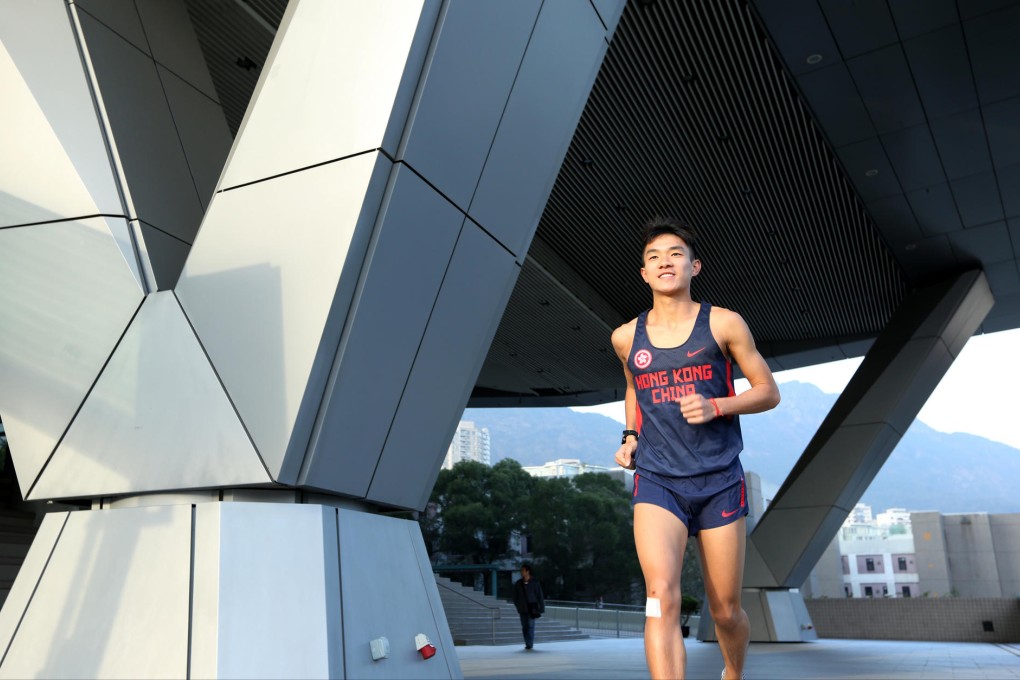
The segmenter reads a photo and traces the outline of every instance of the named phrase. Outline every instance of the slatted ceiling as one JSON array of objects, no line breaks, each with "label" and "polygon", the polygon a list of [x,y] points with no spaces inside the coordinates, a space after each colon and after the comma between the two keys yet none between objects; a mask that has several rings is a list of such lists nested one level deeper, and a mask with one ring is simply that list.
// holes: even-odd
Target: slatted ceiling
[{"label": "slatted ceiling", "polygon": [[[245,3],[273,27],[277,27],[287,4],[286,0],[184,0],[193,24],[232,134],[236,134],[249,102],[275,35],[268,31],[239,4]],[[248,58],[255,64],[250,70],[238,65],[237,60]]]},{"label": "slatted ceiling", "polygon": [[287,0],[234,0],[246,4],[250,7],[272,26],[278,26],[281,22],[287,6]]},{"label": "slatted ceiling", "polygon": [[[896,267],[804,107],[768,47],[745,4],[712,2],[657,3],[649,7],[627,7],[538,230],[541,238],[555,248],[568,246],[582,223],[608,225],[598,233],[602,251],[619,252],[634,247],[639,224],[654,213],[672,212],[688,218],[706,238],[701,250],[706,273],[694,281],[695,295],[742,312],[762,342],[778,342],[793,338],[847,337],[878,332],[905,290]],[[627,317],[649,305],[647,287],[636,275],[627,282],[612,278],[613,290],[598,290]],[[870,263],[875,305],[860,305],[855,292],[863,263]],[[595,201],[574,183],[585,181],[585,169],[601,184]],[[584,256],[595,265],[619,271],[620,263]],[[587,156],[595,161],[589,170],[571,160]],[[777,295],[789,301],[786,308],[774,309]],[[629,207],[621,217],[614,205],[626,201]],[[723,272],[741,272],[724,279]]]},{"label": "slatted ceiling", "polygon": [[[535,251],[529,254],[473,394],[477,398],[539,397],[533,404],[567,403],[573,394],[609,393],[623,385],[619,364],[609,345],[609,328],[651,304],[647,286],[639,277],[641,225],[653,214],[676,214],[694,223],[702,234],[703,273],[693,284],[695,297],[740,311],[767,353],[822,347],[847,339],[873,338],[889,319],[905,292],[904,277],[805,103],[800,97],[746,0],[660,0],[647,6],[632,2],[626,7],[539,226]],[[275,28],[286,10],[286,0],[186,0],[232,130],[237,130],[274,36],[250,16],[249,9]],[[901,257],[913,267],[912,274],[943,271],[945,262],[927,265],[931,244],[922,242]],[[258,65],[247,72],[234,62],[245,55]]]},{"label": "slatted ceiling", "polygon": [[505,372],[507,366],[517,370],[516,382],[529,385],[531,391],[561,394],[588,391],[594,386],[614,387],[623,382],[618,359],[611,352],[610,329],[580,305],[529,258],[524,263],[509,305],[495,336],[486,365],[493,365],[491,370],[483,369],[478,382],[479,387],[506,390],[512,383],[492,384],[488,380]]}]

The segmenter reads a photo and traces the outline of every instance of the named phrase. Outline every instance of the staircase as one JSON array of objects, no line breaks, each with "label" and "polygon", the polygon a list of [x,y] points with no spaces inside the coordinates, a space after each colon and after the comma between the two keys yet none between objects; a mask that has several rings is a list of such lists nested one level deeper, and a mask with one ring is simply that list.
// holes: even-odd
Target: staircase
[{"label": "staircase", "polygon": [[[437,585],[455,645],[524,645],[519,615],[513,605],[483,594],[442,577],[436,576]],[[575,629],[543,617],[536,620],[535,643],[539,644],[545,642],[586,639],[590,636]]]}]

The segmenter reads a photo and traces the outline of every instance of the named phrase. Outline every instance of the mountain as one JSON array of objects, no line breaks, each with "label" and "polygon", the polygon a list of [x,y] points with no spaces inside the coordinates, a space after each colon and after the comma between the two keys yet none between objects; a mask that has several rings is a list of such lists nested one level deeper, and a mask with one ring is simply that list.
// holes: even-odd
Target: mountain
[{"label": "mountain", "polygon": [[[944,512],[1020,512],[1015,480],[1020,479],[1020,450],[970,434],[939,432],[919,421],[914,421],[861,500],[879,512],[891,507]],[[616,420],[597,414],[575,412],[565,408],[538,408],[534,409],[467,409],[462,417],[490,430],[492,462],[511,457],[524,465],[538,465],[560,458],[575,458],[587,463],[611,467],[622,427]],[[740,417],[745,447],[742,457],[744,467],[777,486],[782,483],[838,396],[804,383],[791,382],[781,385],[783,400],[777,408],[765,413]]]}]

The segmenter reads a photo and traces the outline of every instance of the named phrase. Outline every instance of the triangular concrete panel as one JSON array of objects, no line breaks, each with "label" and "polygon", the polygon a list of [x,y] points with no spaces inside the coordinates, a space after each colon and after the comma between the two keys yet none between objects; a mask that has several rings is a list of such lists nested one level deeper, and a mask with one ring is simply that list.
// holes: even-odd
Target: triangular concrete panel
[{"label": "triangular concrete panel", "polygon": [[[123,215],[123,204],[66,5],[61,2],[0,3],[0,66],[4,105],[0,110],[0,147],[20,144],[29,155],[12,156],[7,147],[0,154],[3,191],[11,195],[12,188],[29,184],[33,191],[26,201],[51,215],[35,221],[103,214]],[[9,116],[25,117],[30,111],[29,126],[15,125]],[[64,178],[69,168],[75,177],[73,184]],[[89,199],[83,201],[81,186]],[[39,176],[44,178],[41,183],[34,183]],[[9,172],[17,173],[17,177],[8,177]]]},{"label": "triangular concrete panel", "polygon": [[4,188],[0,198],[0,226],[20,225],[95,214],[100,211],[88,191],[43,111],[4,45],[0,42],[0,82],[4,83],[4,104],[0,112],[0,159],[0,185]]},{"label": "triangular concrete panel", "polygon": [[227,161],[219,189],[229,188],[383,147],[391,157],[395,154],[422,68],[440,5],[422,0],[380,1],[365,3],[329,2],[290,2]]},{"label": "triangular concrete panel", "polygon": [[130,273],[103,217],[86,220],[0,229],[0,306],[7,320],[0,355],[0,412],[3,416],[22,493],[26,493],[67,428],[142,300],[142,290]]},{"label": "triangular concrete panel", "polygon": [[266,484],[272,482],[172,292],[162,292],[149,295],[30,495],[31,499],[112,495],[209,487]]}]

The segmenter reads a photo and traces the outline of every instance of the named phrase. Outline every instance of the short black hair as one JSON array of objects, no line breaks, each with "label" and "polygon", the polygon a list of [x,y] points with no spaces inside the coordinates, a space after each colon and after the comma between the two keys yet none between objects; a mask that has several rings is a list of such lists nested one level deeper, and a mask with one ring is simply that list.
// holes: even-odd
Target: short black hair
[{"label": "short black hair", "polygon": [[533,571],[530,563],[524,562],[526,563],[522,563],[520,569],[528,571],[530,574]]},{"label": "short black hair", "polygon": [[654,216],[644,225],[642,253],[654,239],[665,234],[671,234],[677,236],[683,240],[690,250],[691,261],[698,259],[697,250],[697,233],[691,226],[679,218],[664,216]]}]

